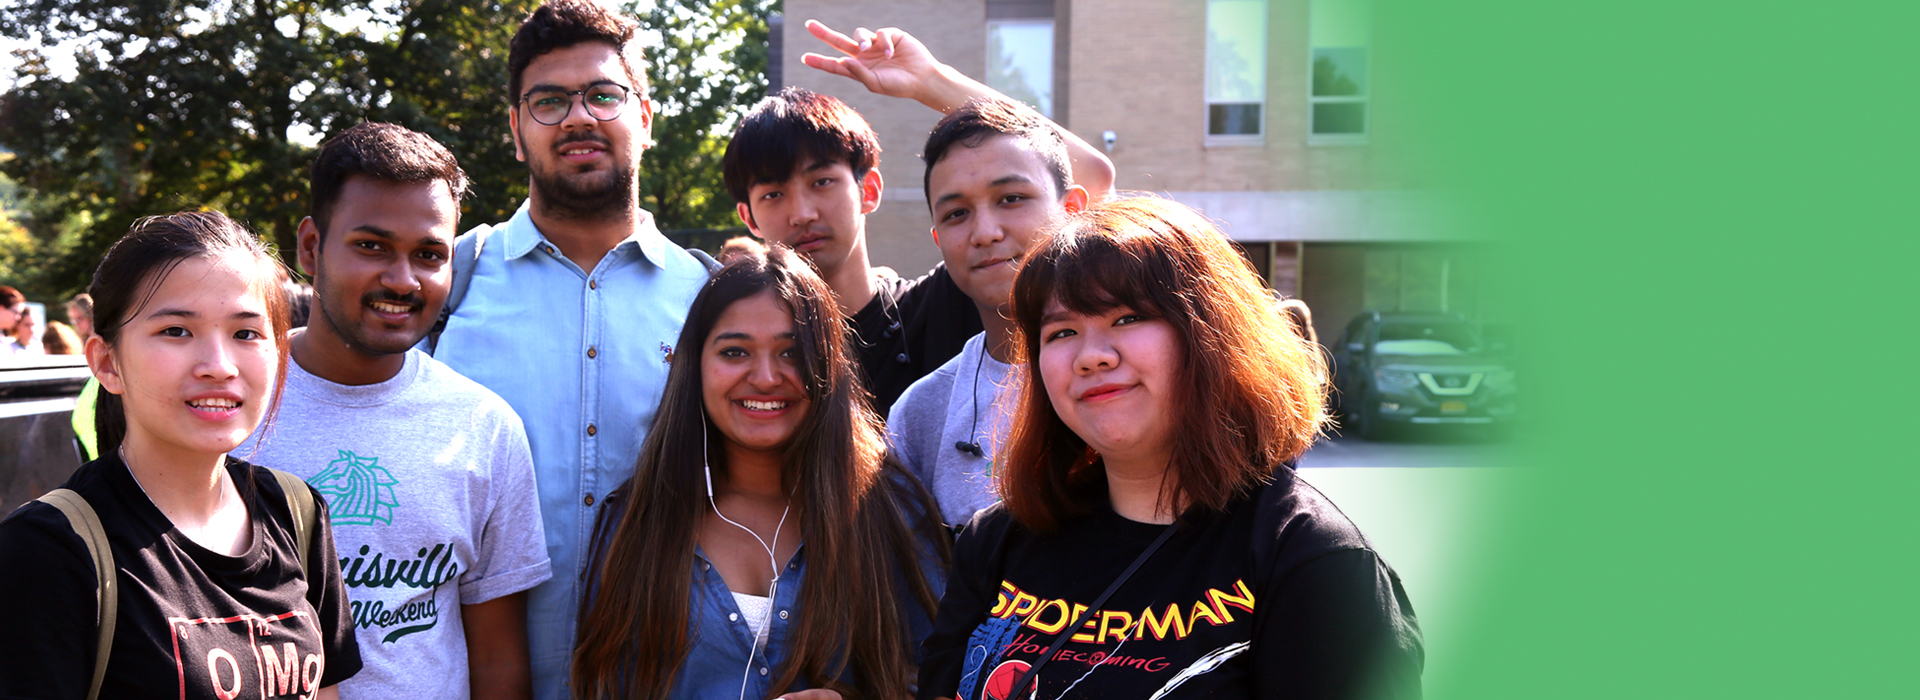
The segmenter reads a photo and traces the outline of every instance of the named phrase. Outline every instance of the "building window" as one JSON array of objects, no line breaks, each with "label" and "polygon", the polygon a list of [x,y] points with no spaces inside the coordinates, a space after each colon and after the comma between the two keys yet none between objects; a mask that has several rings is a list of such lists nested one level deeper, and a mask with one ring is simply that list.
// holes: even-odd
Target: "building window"
[{"label": "building window", "polygon": [[1259,137],[1263,134],[1266,76],[1267,4],[1265,0],[1209,0],[1207,12],[1207,63],[1206,86],[1208,137]]},{"label": "building window", "polygon": [[1325,143],[1363,143],[1368,133],[1370,82],[1370,44],[1371,0],[1312,0],[1310,23],[1311,68],[1310,115],[1310,140]]},{"label": "building window", "polygon": [[1027,103],[1049,118],[1053,118],[1053,96],[1054,28],[1052,20],[1018,19],[1014,20],[992,20],[987,23],[987,84],[1011,98]]}]

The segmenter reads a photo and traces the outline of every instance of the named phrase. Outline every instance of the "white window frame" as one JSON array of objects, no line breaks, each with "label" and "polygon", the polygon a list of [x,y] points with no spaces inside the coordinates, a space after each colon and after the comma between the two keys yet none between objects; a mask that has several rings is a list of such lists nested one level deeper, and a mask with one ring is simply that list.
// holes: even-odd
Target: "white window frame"
[{"label": "white window frame", "polygon": [[[1366,47],[1321,47],[1314,44],[1309,30],[1305,73],[1306,93],[1308,98],[1306,120],[1307,144],[1315,146],[1361,146],[1370,143],[1373,112],[1371,104],[1372,75],[1374,63],[1374,54],[1370,39]],[[1366,69],[1361,77],[1364,88],[1360,96],[1314,96],[1314,71],[1315,53],[1321,48],[1363,48],[1366,52]],[[1361,132],[1356,134],[1319,134],[1314,131],[1314,106],[1321,104],[1341,104],[1363,104],[1363,127]],[[1309,27],[1312,27],[1312,8],[1315,3],[1309,1]]]},{"label": "white window frame", "polygon": [[[1203,76],[1202,88],[1204,105],[1200,116],[1204,147],[1263,146],[1266,140],[1266,127],[1271,115],[1264,67],[1268,65],[1272,35],[1267,30],[1271,25],[1271,0],[1261,0],[1263,37],[1259,62],[1263,66],[1262,81],[1260,88],[1258,131],[1252,134],[1215,134],[1211,132],[1211,115],[1213,106],[1217,104],[1250,104],[1246,102],[1217,102],[1205,95],[1211,76]],[[1211,43],[1203,33],[1204,70],[1210,72],[1212,67]],[[1210,12],[1206,30],[1211,32]],[[1210,7],[1213,0],[1208,0],[1206,4]]]}]

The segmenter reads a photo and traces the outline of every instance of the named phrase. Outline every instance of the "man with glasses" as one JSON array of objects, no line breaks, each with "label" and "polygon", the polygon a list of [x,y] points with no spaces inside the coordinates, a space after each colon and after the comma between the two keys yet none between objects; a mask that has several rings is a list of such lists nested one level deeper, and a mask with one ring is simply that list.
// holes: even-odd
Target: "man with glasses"
[{"label": "man with glasses", "polygon": [[[664,237],[638,202],[637,172],[653,120],[635,22],[592,0],[552,0],[526,17],[511,41],[508,67],[514,152],[530,169],[530,198],[507,223],[470,231],[455,252],[455,290],[466,289],[433,347],[436,358],[503,397],[524,420],[532,452],[552,579],[530,591],[528,619],[534,698],[563,699],[577,614],[586,583],[581,579],[597,502],[629,477],[663,391],[669,358],[693,297],[709,275],[702,262]],[[461,246],[479,251],[468,275],[461,277]]]}]

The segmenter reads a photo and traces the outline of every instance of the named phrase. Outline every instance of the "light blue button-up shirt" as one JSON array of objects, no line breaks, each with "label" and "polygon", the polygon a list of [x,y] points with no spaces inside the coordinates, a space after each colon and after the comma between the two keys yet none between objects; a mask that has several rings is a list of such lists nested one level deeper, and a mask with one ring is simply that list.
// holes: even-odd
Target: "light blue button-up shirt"
[{"label": "light blue button-up shirt", "polygon": [[493,228],[481,251],[466,295],[438,340],[435,357],[503,397],[524,420],[532,452],[553,578],[530,591],[528,624],[535,699],[560,700],[569,696],[566,684],[596,503],[629,477],[661,399],[668,370],[667,360],[696,294],[709,275],[702,263],[658,232],[650,215],[590,271],[582,270],[539,232],[525,203],[507,223]]}]

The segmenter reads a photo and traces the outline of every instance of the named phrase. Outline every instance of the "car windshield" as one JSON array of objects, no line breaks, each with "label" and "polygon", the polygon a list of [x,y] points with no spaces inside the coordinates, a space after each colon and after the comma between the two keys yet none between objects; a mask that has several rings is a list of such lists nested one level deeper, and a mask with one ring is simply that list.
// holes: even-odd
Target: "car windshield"
[{"label": "car windshield", "polygon": [[1381,326],[1375,349],[1379,354],[1422,355],[1461,355],[1479,352],[1481,340],[1475,328],[1468,324],[1443,322],[1439,323],[1389,323]]}]

